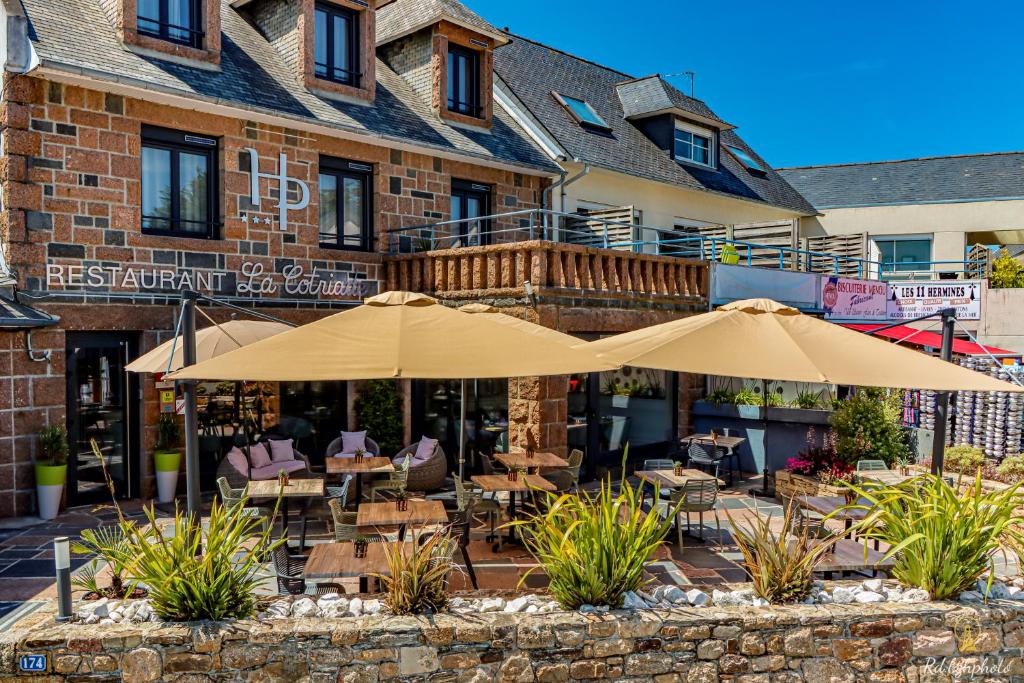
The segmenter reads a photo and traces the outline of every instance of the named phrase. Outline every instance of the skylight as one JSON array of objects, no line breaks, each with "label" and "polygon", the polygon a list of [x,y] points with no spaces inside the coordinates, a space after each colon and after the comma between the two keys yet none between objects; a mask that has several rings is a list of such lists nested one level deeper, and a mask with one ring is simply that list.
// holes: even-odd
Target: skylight
[{"label": "skylight", "polygon": [[745,151],[738,147],[730,145],[726,145],[727,148],[748,170],[760,173],[764,173],[765,171],[764,167],[755,160]]},{"label": "skylight", "polygon": [[606,130],[610,130],[610,126],[597,113],[589,103],[584,100],[567,96],[554,92],[553,94],[558,101],[563,105],[574,119],[582,125],[589,126]]}]

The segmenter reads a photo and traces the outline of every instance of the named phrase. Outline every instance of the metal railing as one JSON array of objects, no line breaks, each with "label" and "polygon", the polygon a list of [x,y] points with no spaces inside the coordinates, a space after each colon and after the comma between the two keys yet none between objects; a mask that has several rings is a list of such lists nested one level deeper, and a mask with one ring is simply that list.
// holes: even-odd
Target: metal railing
[{"label": "metal railing", "polygon": [[834,275],[844,274],[866,279],[915,279],[928,280],[946,278],[977,277],[978,267],[977,259],[908,262],[894,263],[785,246],[773,245],[686,232],[679,228],[666,228],[588,215],[539,209],[526,209],[477,217],[442,221],[394,229],[388,232],[388,252],[393,255],[541,240],[645,254],[674,256],[756,267]]}]

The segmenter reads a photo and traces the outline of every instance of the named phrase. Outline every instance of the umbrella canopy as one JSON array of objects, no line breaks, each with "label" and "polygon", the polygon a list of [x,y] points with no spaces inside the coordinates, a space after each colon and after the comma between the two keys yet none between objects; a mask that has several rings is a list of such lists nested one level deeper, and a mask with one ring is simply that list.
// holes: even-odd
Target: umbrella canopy
[{"label": "umbrella canopy", "polygon": [[313,322],[174,373],[172,379],[285,381],[350,380],[398,377],[428,379],[491,378],[543,375],[556,375],[612,369],[617,364],[597,358],[591,349],[578,348],[493,320],[491,315],[471,315],[446,307],[427,295],[404,292],[390,292],[366,299],[364,305]]},{"label": "umbrella canopy", "polygon": [[585,344],[602,357],[620,364],[682,372],[726,376],[850,385],[941,390],[1000,391],[1024,391],[1021,387],[991,377],[808,315],[769,299],[750,299],[730,303],[711,312],[677,320]]},{"label": "umbrella canopy", "polygon": [[[196,332],[196,354],[197,362],[204,361],[292,329],[289,324],[266,321],[242,320],[233,320],[201,329]],[[164,373],[181,369],[183,365],[183,341],[179,338],[163,343],[126,366],[127,371],[141,373]]]},{"label": "umbrella canopy", "polygon": [[552,341],[570,346],[575,346],[581,343],[580,339],[553,329],[502,313],[498,308],[486,304],[472,303],[461,306],[458,310],[465,313],[478,314],[486,314],[489,319],[501,324],[517,328],[531,334],[542,336]]}]

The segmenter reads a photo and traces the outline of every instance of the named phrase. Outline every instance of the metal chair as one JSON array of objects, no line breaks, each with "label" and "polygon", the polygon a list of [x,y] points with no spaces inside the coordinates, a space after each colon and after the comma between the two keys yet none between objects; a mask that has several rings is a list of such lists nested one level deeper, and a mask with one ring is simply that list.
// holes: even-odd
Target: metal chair
[{"label": "metal chair", "polygon": [[675,461],[668,459],[650,459],[648,460],[644,460],[642,469],[645,471],[662,470],[672,470],[675,466]]},{"label": "metal chair", "polygon": [[358,513],[345,511],[337,499],[330,499],[328,503],[334,528],[335,540],[339,542],[352,541],[360,537],[366,538],[368,542],[374,543],[379,542],[385,542],[389,540],[384,534],[376,533],[362,533],[356,523]]},{"label": "metal chair", "polygon": [[402,464],[397,467],[395,471],[384,478],[369,482],[368,487],[370,491],[370,496],[371,502],[376,501],[377,494],[380,492],[389,491],[396,493],[403,493],[406,491],[412,456],[407,454]]},{"label": "metal chair", "polygon": [[[458,546],[463,558],[473,588],[478,589],[477,579],[468,551],[468,547],[471,541],[471,533],[473,518],[476,511],[475,506],[481,502],[474,498],[469,498],[466,507],[450,513],[449,518],[452,533],[457,538]],[[492,536],[494,531],[492,525]]]},{"label": "metal chair", "polygon": [[274,550],[272,555],[274,568],[277,579],[278,589],[280,594],[300,595],[306,593],[306,583],[303,577],[303,572],[307,557],[303,555],[290,555],[284,544],[280,544]]},{"label": "metal chair", "polygon": [[694,441],[689,444],[687,451],[688,457],[687,466],[689,467],[694,465],[707,467],[716,479],[718,478],[720,462],[725,454],[724,450],[714,446],[710,447],[698,442]]},{"label": "metal chair", "polygon": [[545,476],[551,473],[565,472],[572,478],[571,486],[579,492],[579,481],[580,473],[583,457],[583,451],[579,449],[573,449],[570,453],[567,459],[567,466],[563,467],[551,468],[544,472]]},{"label": "metal chair", "polygon": [[245,506],[247,499],[247,493],[245,488],[236,489],[231,487],[226,477],[218,477],[216,481],[222,505],[226,508],[231,508],[237,506],[243,506],[243,515],[250,517],[265,517],[266,513],[265,510],[257,506]]},{"label": "metal chair", "polygon": [[503,475],[508,471],[503,467],[499,467],[493,457],[481,454],[480,457],[481,470],[484,475]]},{"label": "metal chair", "polygon": [[456,492],[457,510],[461,512],[471,508],[474,514],[481,514],[486,516],[490,523],[490,533],[487,540],[494,538],[497,521],[500,515],[501,507],[497,500],[483,498],[483,491],[474,485],[463,481],[459,476],[453,475]]},{"label": "metal chair", "polygon": [[859,472],[864,471],[886,471],[888,468],[883,460],[872,459],[861,459],[863,460],[858,460],[855,466],[855,470]]},{"label": "metal chair", "polygon": [[330,486],[326,487],[326,498],[337,500],[343,509],[347,506],[347,499],[351,483],[354,478],[352,475],[347,475],[343,483],[340,487],[334,487]]},{"label": "metal chair", "polygon": [[671,501],[673,505],[680,504],[676,522],[679,545],[683,548],[683,533],[679,518],[682,514],[686,515],[687,533],[690,529],[690,513],[699,513],[700,538],[703,542],[703,517],[705,512],[713,512],[718,530],[719,542],[719,548],[723,545],[720,519],[717,508],[717,502],[719,489],[717,480],[695,480],[686,482],[683,487],[672,492]]}]

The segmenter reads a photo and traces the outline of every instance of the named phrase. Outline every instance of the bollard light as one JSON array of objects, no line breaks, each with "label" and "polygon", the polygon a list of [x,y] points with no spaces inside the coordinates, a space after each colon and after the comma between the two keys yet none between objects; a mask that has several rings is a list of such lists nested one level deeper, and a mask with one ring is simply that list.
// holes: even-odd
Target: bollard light
[{"label": "bollard light", "polygon": [[72,617],[71,579],[70,542],[68,537],[56,537],[54,541],[54,549],[58,602],[58,608],[57,621],[69,621]]}]

